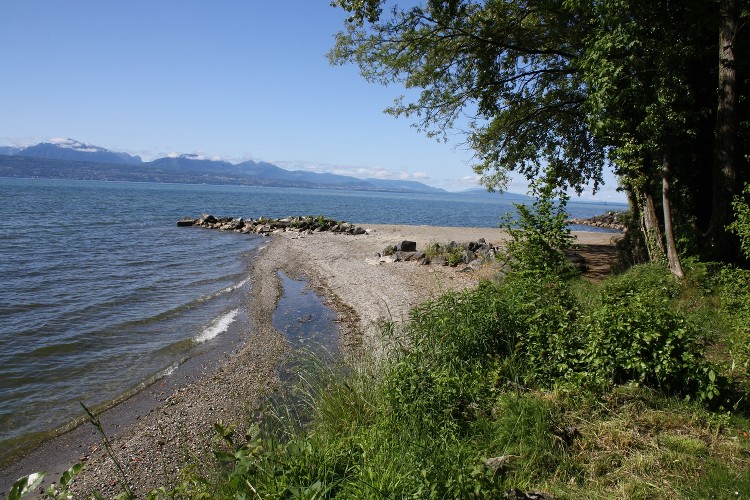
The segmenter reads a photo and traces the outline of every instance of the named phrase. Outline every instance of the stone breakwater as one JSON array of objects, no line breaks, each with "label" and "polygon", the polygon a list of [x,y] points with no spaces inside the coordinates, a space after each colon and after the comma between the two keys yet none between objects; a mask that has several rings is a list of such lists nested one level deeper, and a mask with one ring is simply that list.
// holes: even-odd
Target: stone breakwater
[{"label": "stone breakwater", "polygon": [[226,217],[218,217],[208,214],[203,214],[198,218],[192,218],[186,217],[176,223],[180,227],[197,226],[209,229],[216,229],[224,231],[232,231],[244,234],[252,234],[267,235],[285,232],[293,232],[311,234],[317,232],[329,232],[354,235],[367,234],[366,230],[361,227],[341,221],[337,221],[323,217],[303,216],[289,217],[277,219],[268,218],[250,219]]},{"label": "stone breakwater", "polygon": [[608,213],[585,219],[574,218],[567,221],[569,224],[589,226],[605,228],[625,231],[626,227],[625,220],[626,212],[618,212],[610,211]]},{"label": "stone breakwater", "polygon": [[[372,265],[388,264],[398,262],[416,262],[421,265],[429,265],[459,267],[465,271],[475,271],[488,264],[497,265],[496,255],[499,249],[482,238],[466,243],[430,243],[422,251],[418,251],[416,242],[405,240],[387,247],[365,260]],[[203,228],[237,232],[243,234],[269,235],[290,232],[296,233],[302,236],[325,232],[355,235],[370,234],[368,230],[352,224],[319,216],[299,216],[276,219],[267,218],[251,219],[224,217],[218,217],[208,214],[204,214],[197,218],[186,217],[178,221],[177,225],[183,227],[197,226]]]}]

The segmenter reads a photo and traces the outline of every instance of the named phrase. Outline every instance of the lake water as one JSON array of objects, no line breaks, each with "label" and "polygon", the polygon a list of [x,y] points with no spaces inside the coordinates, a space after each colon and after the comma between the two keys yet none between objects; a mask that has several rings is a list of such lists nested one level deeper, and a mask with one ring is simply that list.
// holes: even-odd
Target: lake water
[{"label": "lake water", "polygon": [[[247,269],[255,252],[266,240],[258,236],[176,227],[177,219],[208,213],[249,218],[320,215],[361,224],[376,223],[496,227],[500,216],[513,206],[499,199],[472,198],[460,195],[404,194],[224,186],[121,183],[0,178],[0,463],[26,441],[81,415],[80,401],[93,406],[113,400],[139,387],[143,382],[169,373],[192,353],[231,333],[240,337],[247,328]],[[568,209],[573,217],[588,217],[610,210],[623,210],[625,205],[571,202]]]}]

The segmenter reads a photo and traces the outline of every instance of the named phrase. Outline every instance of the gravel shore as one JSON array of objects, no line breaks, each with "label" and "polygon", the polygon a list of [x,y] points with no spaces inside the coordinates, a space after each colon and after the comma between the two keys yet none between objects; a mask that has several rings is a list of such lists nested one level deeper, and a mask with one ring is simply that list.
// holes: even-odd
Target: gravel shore
[{"label": "gravel shore", "polygon": [[[289,348],[282,334],[272,327],[272,318],[283,290],[278,275],[279,270],[291,278],[304,278],[337,313],[341,322],[340,346],[345,355],[355,357],[363,352],[378,353],[383,349],[377,325],[380,320],[405,321],[412,306],[446,292],[474,286],[483,273],[461,272],[459,268],[419,265],[415,262],[378,263],[374,253],[403,240],[416,241],[418,250],[433,242],[466,242],[484,238],[487,242],[501,245],[507,237],[500,229],[380,225],[363,225],[370,234],[356,236],[330,233],[299,234],[290,232],[274,235],[259,253],[251,269],[252,293],[248,306],[252,329],[248,342],[223,364],[204,378],[177,390],[158,408],[140,417],[128,428],[113,439],[114,451],[124,465],[130,483],[139,497],[153,488],[175,481],[186,456],[197,458],[210,457],[213,422],[236,422],[238,435],[245,432],[241,425],[250,419],[277,384],[276,365]],[[77,499],[97,490],[107,499],[122,490],[114,465],[99,446],[85,453],[86,466],[75,482],[73,491]],[[613,233],[576,233],[578,243],[607,249],[612,247]],[[72,456],[74,462],[82,457]]]}]

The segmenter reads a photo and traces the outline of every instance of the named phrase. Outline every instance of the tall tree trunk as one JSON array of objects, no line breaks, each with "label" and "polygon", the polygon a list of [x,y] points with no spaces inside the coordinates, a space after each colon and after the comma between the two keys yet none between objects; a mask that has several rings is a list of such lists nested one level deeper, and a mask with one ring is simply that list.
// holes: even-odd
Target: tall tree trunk
[{"label": "tall tree trunk", "polygon": [[636,189],[635,194],[640,206],[641,214],[641,228],[644,235],[645,243],[650,262],[654,263],[659,262],[663,262],[665,258],[665,250],[663,242],[663,238],[652,195],[646,190]]},{"label": "tall tree trunk", "polygon": [[670,184],[671,169],[670,160],[670,156],[668,152],[664,154],[662,169],[662,200],[664,220],[664,231],[667,245],[667,255],[669,268],[672,273],[679,278],[684,278],[684,273],[679,255],[676,248],[673,228],[672,224]]},{"label": "tall tree trunk", "polygon": [[735,193],[735,162],[736,120],[735,110],[736,92],[736,77],[734,43],[738,22],[737,0],[720,0],[719,62],[718,99],[716,122],[714,152],[712,207],[711,219],[707,233],[707,242],[720,258],[732,253],[730,240],[725,228],[731,221],[732,216],[731,201]]}]

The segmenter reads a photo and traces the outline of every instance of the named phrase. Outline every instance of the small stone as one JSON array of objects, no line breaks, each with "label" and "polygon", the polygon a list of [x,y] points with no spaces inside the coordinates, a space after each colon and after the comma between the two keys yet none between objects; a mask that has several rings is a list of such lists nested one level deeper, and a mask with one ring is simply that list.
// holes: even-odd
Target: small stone
[{"label": "small stone", "polygon": [[445,266],[449,265],[445,257],[439,255],[431,259],[430,262],[432,265],[441,266]]},{"label": "small stone", "polygon": [[493,457],[485,460],[485,466],[494,472],[501,471],[505,469],[511,459],[520,458],[516,455],[501,455],[503,456]]}]

